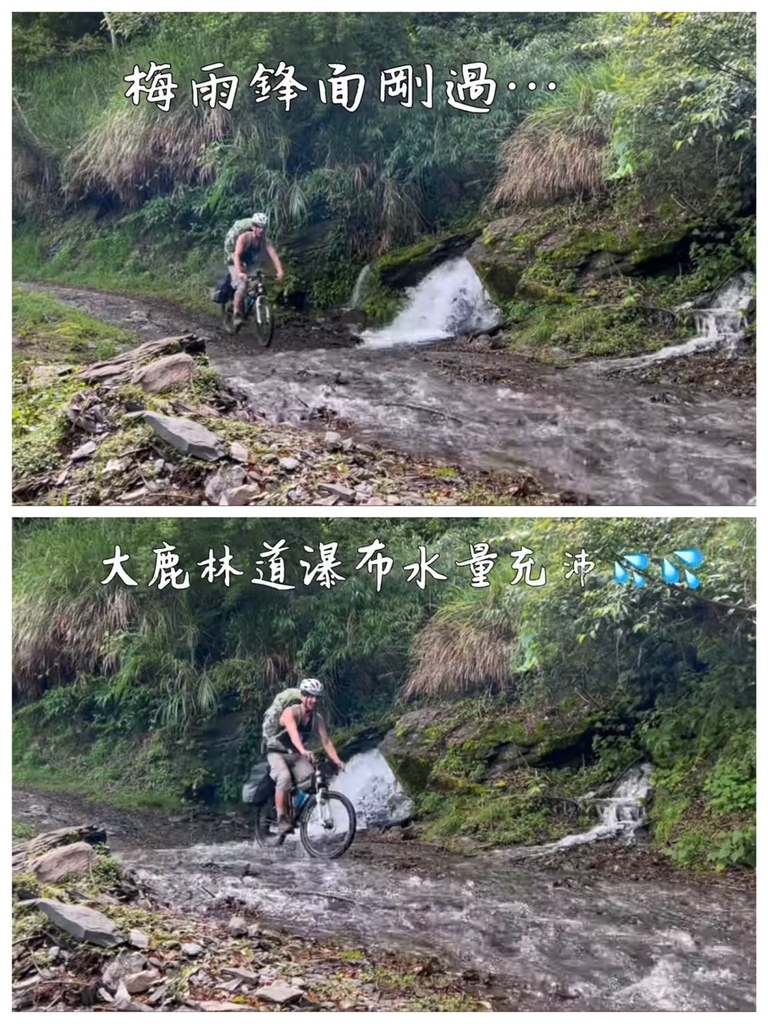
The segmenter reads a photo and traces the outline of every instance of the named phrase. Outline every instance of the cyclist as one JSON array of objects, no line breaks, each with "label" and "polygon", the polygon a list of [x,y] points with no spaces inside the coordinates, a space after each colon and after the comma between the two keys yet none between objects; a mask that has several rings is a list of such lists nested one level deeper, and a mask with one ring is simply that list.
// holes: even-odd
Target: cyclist
[{"label": "cyclist", "polygon": [[273,264],[278,282],[283,279],[283,270],[281,262],[274,248],[267,240],[265,235],[268,219],[265,213],[258,212],[253,214],[250,229],[242,232],[237,238],[234,250],[229,262],[230,278],[234,293],[234,312],[233,327],[239,326],[244,321],[244,303],[248,285],[248,270],[258,263],[262,261],[265,249]]},{"label": "cyclist", "polygon": [[275,801],[278,814],[278,833],[283,834],[292,830],[293,824],[288,813],[289,798],[293,783],[300,787],[306,784],[312,776],[313,754],[307,747],[318,737],[330,759],[343,771],[346,767],[339,757],[329,737],[323,717],[316,709],[323,692],[323,685],[318,679],[303,679],[299,686],[301,701],[286,708],[279,719],[280,731],[268,742],[267,758],[276,787]]}]

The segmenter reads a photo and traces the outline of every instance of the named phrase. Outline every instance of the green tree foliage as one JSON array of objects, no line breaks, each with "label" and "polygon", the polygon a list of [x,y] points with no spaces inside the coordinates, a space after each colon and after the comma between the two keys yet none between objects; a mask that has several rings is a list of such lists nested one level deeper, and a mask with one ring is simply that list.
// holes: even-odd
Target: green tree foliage
[{"label": "green tree foliage", "polygon": [[[515,576],[507,563],[491,589],[451,594],[416,641],[417,665],[406,690],[410,696],[459,697],[466,693],[474,662],[466,652],[484,651],[485,676],[474,677],[474,690],[501,693],[535,711],[549,705],[623,718],[633,756],[647,756],[656,767],[657,796],[653,812],[659,843],[682,864],[701,865],[709,856],[719,866],[754,863],[756,684],[755,645],[755,526],[752,520],[591,519],[564,521],[515,521],[492,542],[495,551],[512,551],[524,544],[536,554],[536,566],[553,566],[545,587],[510,586],[500,605],[499,590]],[[707,553],[698,591],[665,584],[658,569],[663,558],[692,545]],[[613,563],[638,550],[652,557],[644,588],[617,586],[613,579]],[[583,579],[565,577],[578,552],[585,551],[596,568]],[[617,742],[614,738],[594,752],[601,758],[611,757]],[[507,653],[506,675],[499,671],[499,658]],[[467,666],[462,674],[456,670],[457,659]]]},{"label": "green tree foliage", "polygon": [[[17,219],[86,205],[130,215],[136,238],[167,239],[172,252],[179,233],[215,250],[231,221],[257,206],[269,210],[273,235],[308,272],[324,305],[346,297],[360,263],[389,249],[476,219],[490,196],[496,204],[533,204],[604,193],[627,200],[627,219],[672,200],[678,209],[713,219],[753,208],[755,193],[755,16],[748,13],[603,14],[159,13],[98,15],[14,15],[14,202]],[[169,111],[126,101],[124,75],[153,61],[170,63],[179,91]],[[483,60],[498,86],[493,106],[483,114],[459,112],[447,102],[446,82],[459,82],[462,65]],[[427,63],[434,72],[433,105],[425,109],[418,86],[410,109],[379,99],[379,73],[406,64],[424,77]],[[218,61],[241,82],[232,110],[192,105],[190,82],[203,80],[202,66]],[[273,70],[283,62],[305,86],[287,112],[274,95],[260,103],[249,84],[259,63]],[[365,77],[366,90],[357,110],[319,101],[318,86],[337,64]],[[754,236],[747,233],[743,245],[754,251]]]}]

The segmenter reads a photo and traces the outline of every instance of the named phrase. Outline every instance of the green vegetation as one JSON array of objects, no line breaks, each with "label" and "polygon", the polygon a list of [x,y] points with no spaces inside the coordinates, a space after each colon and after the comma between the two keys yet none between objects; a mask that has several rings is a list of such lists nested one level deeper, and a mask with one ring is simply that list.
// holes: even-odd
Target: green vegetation
[{"label": "green vegetation", "polygon": [[63,412],[72,400],[83,388],[83,382],[70,372],[72,368],[113,356],[119,348],[124,348],[132,341],[128,332],[114,328],[54,299],[42,292],[14,287],[12,306],[14,351],[13,358],[13,461],[20,477],[31,477],[55,468],[61,462],[60,448],[71,426]]},{"label": "green vegetation", "polygon": [[36,835],[36,829],[32,826],[26,823],[14,821],[12,823],[12,839],[25,840],[32,838]]},{"label": "green vegetation", "polygon": [[[222,238],[231,222],[257,207],[269,211],[271,234],[287,268],[279,298],[298,307],[343,306],[363,263],[375,263],[363,309],[375,324],[393,318],[403,299],[398,267],[417,277],[432,266],[422,256],[442,239],[526,211],[560,237],[558,243],[530,250],[518,268],[495,260],[482,274],[503,303],[515,346],[541,352],[554,345],[585,355],[648,350],[686,331],[660,312],[722,282],[724,274],[755,267],[755,16],[749,13],[483,14],[108,14],[15,14],[13,124],[14,275],[19,278],[87,283],[113,290],[173,296],[202,308],[221,261]],[[450,71],[481,60],[498,88],[484,114],[461,112],[447,102]],[[425,108],[418,87],[410,107],[379,100],[379,75],[385,68],[428,65],[434,70],[433,103]],[[169,109],[127,98],[124,75],[153,61],[170,63],[179,89]],[[230,108],[192,103],[191,81],[199,81],[212,53],[240,83]],[[316,88],[338,61],[368,83],[356,110],[320,101]],[[304,86],[287,111],[276,93],[261,98],[250,84],[260,62],[272,70],[284,61]],[[562,263],[571,235],[581,236],[580,262]],[[507,90],[522,68],[540,88]],[[509,240],[517,246],[529,229],[508,224]],[[583,235],[604,223],[603,242]]]},{"label": "green vegetation", "polygon": [[[591,811],[576,798],[600,786],[611,786],[633,763],[652,762],[654,795],[649,811],[655,845],[684,867],[706,869],[754,866],[756,778],[755,655],[755,528],[752,520],[607,519],[533,520],[218,520],[214,538],[208,520],[16,520],[14,552],[14,778],[20,783],[67,788],[130,805],[236,800],[249,766],[258,759],[261,715],[277,689],[309,673],[325,680],[334,734],[357,750],[361,729],[382,730],[397,717],[389,763],[418,802],[420,829],[428,838],[482,845],[546,841],[589,826]],[[297,590],[279,593],[250,583],[259,553],[282,538],[287,544],[285,574]],[[693,545],[705,554],[698,590],[662,582],[660,560]],[[185,589],[149,587],[162,543],[174,545],[192,585]],[[337,543],[337,586],[303,585],[302,558],[313,566],[321,544]],[[643,588],[616,585],[612,566],[629,551],[645,551],[652,559]],[[451,568],[483,540],[498,557],[485,588],[469,586],[469,568]],[[418,588],[400,568],[412,564],[421,544],[449,578]],[[220,560],[226,544],[241,575],[206,583],[196,569],[211,551]],[[375,538],[394,563],[377,592],[375,574],[353,568]],[[101,584],[116,545],[131,557],[125,568],[140,585]],[[527,586],[512,563],[522,545],[533,551],[532,581],[546,568],[546,586]],[[585,552],[593,569],[569,574],[578,552]]]}]

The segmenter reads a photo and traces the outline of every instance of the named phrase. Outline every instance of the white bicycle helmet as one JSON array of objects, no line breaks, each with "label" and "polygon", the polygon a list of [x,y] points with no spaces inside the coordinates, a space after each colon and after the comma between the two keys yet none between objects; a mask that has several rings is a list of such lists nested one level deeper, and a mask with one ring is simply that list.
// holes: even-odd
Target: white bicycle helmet
[{"label": "white bicycle helmet", "polygon": [[268,216],[264,213],[258,212],[253,214],[252,219],[252,224],[259,227],[265,228],[268,224]]},{"label": "white bicycle helmet", "polygon": [[301,693],[310,696],[320,697],[323,693],[323,685],[319,680],[312,678],[306,678],[301,681],[299,688]]}]

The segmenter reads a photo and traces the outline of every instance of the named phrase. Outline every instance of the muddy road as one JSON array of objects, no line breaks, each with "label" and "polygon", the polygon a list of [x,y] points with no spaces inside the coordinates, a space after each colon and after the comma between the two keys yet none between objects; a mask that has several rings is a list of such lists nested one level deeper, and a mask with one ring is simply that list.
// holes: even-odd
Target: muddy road
[{"label": "muddy road", "polygon": [[165,302],[122,297],[81,288],[38,286],[92,315],[133,331],[141,340],[177,333],[195,333],[208,339],[207,353],[214,370],[249,396],[252,410],[273,423],[308,425],[329,412],[339,417],[359,439],[373,440],[418,458],[442,459],[469,469],[530,473],[551,490],[570,491],[605,505],[736,505],[749,503],[755,496],[755,403],[747,369],[736,368],[739,361],[703,355],[636,373],[613,373],[606,361],[583,361],[560,369],[460,340],[426,345],[360,343],[340,317],[310,319],[280,311],[272,348],[261,351],[246,327],[235,338],[223,333],[219,316],[179,309]]},{"label": "muddy road", "polygon": [[229,914],[234,906],[308,937],[330,937],[375,948],[436,955],[458,968],[491,971],[499,985],[515,992],[519,1009],[755,1011],[755,895],[722,882],[639,880],[594,871],[548,870],[516,863],[502,850],[464,859],[413,842],[360,835],[346,857],[330,863],[309,860],[295,842],[268,854],[250,844],[248,823],[239,815],[189,817],[119,811],[87,804],[77,798],[14,790],[13,817],[46,828],[95,819],[104,823],[117,858],[135,870],[172,908],[198,915]]}]

